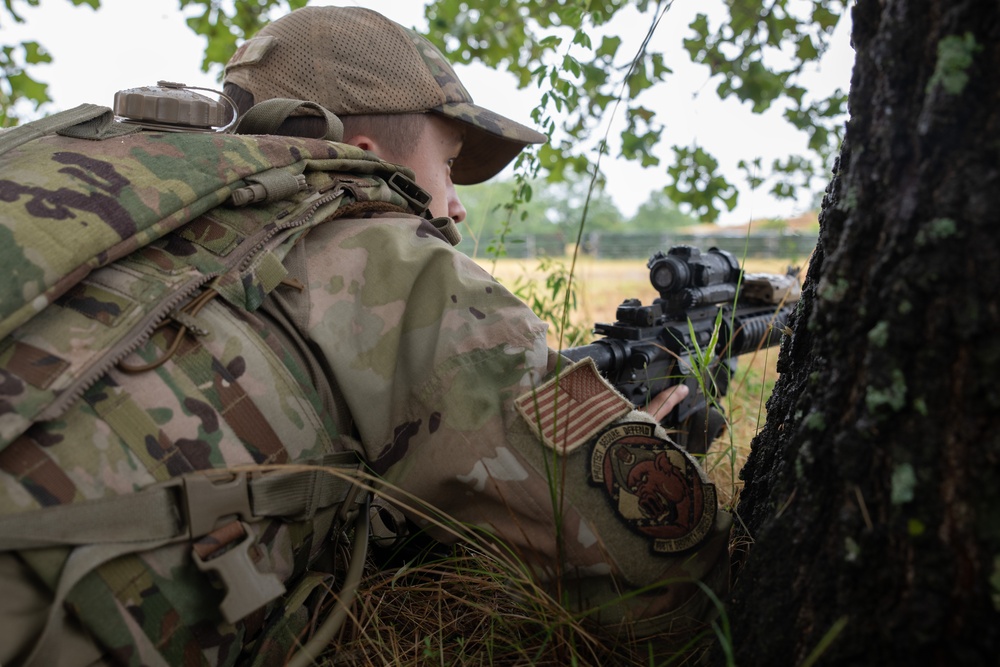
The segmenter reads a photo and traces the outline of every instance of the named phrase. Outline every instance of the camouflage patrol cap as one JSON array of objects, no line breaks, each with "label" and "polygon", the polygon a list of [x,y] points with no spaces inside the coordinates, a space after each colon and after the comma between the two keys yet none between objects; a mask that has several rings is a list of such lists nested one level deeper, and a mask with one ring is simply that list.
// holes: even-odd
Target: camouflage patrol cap
[{"label": "camouflage patrol cap", "polygon": [[289,98],[316,102],[339,116],[433,112],[463,123],[466,132],[463,147],[451,171],[455,184],[477,184],[497,174],[528,144],[546,142],[546,135],[476,105],[441,52],[422,36],[373,11],[359,7],[303,7],[268,25],[239,48],[227,65],[225,79],[252,94],[256,103],[271,98]]}]

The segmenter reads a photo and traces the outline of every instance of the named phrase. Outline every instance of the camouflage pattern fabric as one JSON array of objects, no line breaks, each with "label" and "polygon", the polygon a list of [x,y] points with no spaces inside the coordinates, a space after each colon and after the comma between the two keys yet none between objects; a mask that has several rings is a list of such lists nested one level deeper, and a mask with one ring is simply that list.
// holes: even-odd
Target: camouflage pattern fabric
[{"label": "camouflage pattern fabric", "polygon": [[[112,263],[105,254],[94,260],[106,266],[92,270],[68,229],[46,233],[38,249],[30,245],[36,237],[12,235],[13,278],[23,275],[18,258],[38,264],[25,289],[63,293],[0,342],[0,516],[127,495],[206,470],[322,463],[329,454],[352,449],[326,412],[309,371],[255,311],[286,278],[283,259],[305,231],[346,211],[368,208],[406,210],[406,199],[387,182],[400,170],[350,146],[295,139],[142,134],[100,144],[50,136],[12,151],[21,172],[0,171],[0,181],[6,189],[5,229],[21,230],[48,222],[54,209],[83,231],[80,245],[140,248]],[[329,542],[344,526],[334,519],[340,507],[327,502],[278,519],[229,522],[194,542],[184,541],[103,562],[71,589],[66,604],[107,660],[120,664],[235,665],[291,654],[304,629],[330,597],[315,593],[333,583],[334,569],[316,564],[330,558]],[[168,200],[177,219],[190,212],[197,187],[183,188],[188,152],[207,156],[211,145],[261,149],[298,157],[290,168],[305,175],[304,188],[290,196],[245,207],[220,204],[184,225],[150,222],[158,209],[134,207],[144,215],[137,225],[120,202]],[[195,554],[207,568],[233,550],[249,546],[257,570],[294,584],[284,596],[247,617],[228,622],[219,616],[225,592],[195,565]],[[23,549],[17,556],[38,583],[34,606],[42,605],[79,548]],[[32,648],[34,637],[9,637],[0,651],[2,664],[18,664]],[[82,266],[87,276],[66,290],[66,278],[49,280],[59,267]],[[73,164],[85,160],[99,179],[75,169],[59,177],[52,165],[71,155]],[[44,264],[54,238],[66,252]],[[67,644],[57,637],[46,647],[58,654]],[[159,171],[168,185],[158,193],[152,179]],[[238,184],[221,183],[211,190],[227,192]],[[200,184],[204,175],[195,168],[189,177]],[[43,652],[34,664],[51,664]],[[159,235],[150,243],[142,230]]]},{"label": "camouflage pattern fabric", "polygon": [[[302,139],[139,133],[111,142],[96,143],[53,136],[26,144],[0,158],[0,250],[12,277],[0,287],[1,370],[6,386],[0,406],[0,450],[13,440],[35,419],[53,419],[106,369],[116,364],[173,309],[211,280],[213,290],[237,307],[253,310],[283,276],[280,245],[293,243],[295,233],[322,219],[325,211],[353,201],[379,201],[405,210],[408,202],[385,182],[399,170],[352,146]],[[282,163],[289,174],[305,174],[308,186],[295,196],[240,209],[218,205],[256,174],[269,173]],[[139,247],[128,263],[106,270],[98,279],[82,280],[91,270]],[[210,209],[166,243],[149,244],[205,207]],[[328,173],[354,173],[347,181],[332,181]],[[50,310],[44,309],[60,295],[62,301]]]},{"label": "camouflage pattern fabric", "polygon": [[[721,592],[727,587],[729,515],[715,508],[714,496],[699,538],[667,553],[655,550],[657,536],[637,529],[622,517],[606,487],[591,478],[593,438],[623,420],[644,420],[590,366],[582,368],[582,382],[562,384],[563,395],[584,393],[578,412],[549,429],[557,435],[551,440],[517,409],[518,400],[538,401],[564,360],[546,346],[546,326],[522,302],[468,258],[453,249],[425,219],[384,217],[380,219],[346,220],[318,227],[304,237],[291,271],[306,287],[298,316],[309,344],[331,371],[351,419],[339,428],[359,432],[365,460],[401,496],[412,496],[459,522],[479,527],[498,537],[548,582],[560,576],[572,582],[570,598],[585,609],[604,605],[600,620],[611,625],[625,618],[642,621],[636,629],[647,632],[673,627],[679,630],[703,617],[709,601],[693,581],[701,579]],[[698,467],[687,454],[665,445],[661,448],[691,474]],[[623,600],[623,592],[666,581],[671,585]],[[430,526],[430,533],[444,542],[455,538]],[[577,429],[570,422],[587,422],[587,428]]]},{"label": "camouflage pattern fabric", "polygon": [[[53,136],[34,141],[0,156],[0,260],[13,279],[0,284],[0,339],[41,310],[90,271],[123,256],[228,200],[234,188],[246,185],[245,178],[277,167],[301,174],[312,160],[351,160],[369,163],[358,168],[369,174],[379,163],[352,146],[304,139],[197,134],[143,133],[101,143],[98,156],[93,142]],[[344,163],[341,172],[355,169]]]},{"label": "camouflage pattern fabric", "polygon": [[[650,429],[644,440],[608,440],[617,428],[632,429],[643,420],[588,366],[559,374],[566,362],[546,346],[545,325],[520,301],[448,242],[452,221],[363,211],[406,204],[387,182],[387,165],[359,157],[350,174],[310,169],[307,188],[291,199],[244,209],[221,205],[96,272],[7,336],[0,351],[6,448],[0,451],[0,515],[127,494],[200,470],[314,461],[333,451],[356,450],[384,480],[386,497],[412,496],[455,520],[481,528],[507,545],[546,582],[565,581],[579,609],[601,608],[594,618],[609,626],[628,619],[641,634],[671,628],[681,633],[703,619],[709,604],[696,579],[721,591],[726,587],[729,517],[711,505],[694,461]],[[307,516],[226,524],[192,544],[181,542],[111,560],[84,577],[67,598],[69,608],[109,661],[119,664],[238,665],[283,660],[295,649],[336,574],[324,561],[339,525],[331,507]],[[243,619],[227,623],[218,612],[222,593],[194,563],[249,539],[254,543],[258,569],[289,583],[286,595]],[[79,549],[22,550],[18,557],[50,591],[55,589],[64,563]],[[688,488],[701,490],[697,527],[673,534],[680,511],[696,497]],[[157,166],[183,180],[183,152]],[[81,179],[76,171],[46,182],[50,193]],[[311,166],[343,166],[338,157],[307,160]],[[134,310],[146,314],[117,331],[116,323]],[[164,325],[134,338],[150,316]],[[574,420],[557,418],[568,395]],[[650,491],[649,478],[644,471],[656,472],[663,483]],[[447,532],[427,527],[440,540],[454,539]],[[91,354],[109,346],[118,351],[109,357]],[[541,425],[553,405],[556,419]],[[96,189],[106,195],[107,173]],[[2,662],[25,657],[14,650]],[[21,193],[14,202],[37,201]]]}]

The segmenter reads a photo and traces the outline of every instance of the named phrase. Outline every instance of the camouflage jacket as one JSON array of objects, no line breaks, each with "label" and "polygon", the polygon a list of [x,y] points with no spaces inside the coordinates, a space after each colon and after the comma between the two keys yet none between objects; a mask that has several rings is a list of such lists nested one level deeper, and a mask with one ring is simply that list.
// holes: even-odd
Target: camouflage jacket
[{"label": "camouflage jacket", "polygon": [[[293,201],[272,202],[249,210],[223,206],[96,272],[5,340],[0,361],[43,386],[54,365],[31,346],[33,333],[64,346],[67,359],[99,327],[112,326],[128,301],[193,269],[204,275],[262,228],[309,208],[308,223],[271,234],[237,270],[217,271],[213,290],[187,294],[150,338],[108,367],[55,417],[39,418],[0,453],[0,515],[125,495],[140,498],[196,471],[293,463],[331,464],[339,452],[357,452],[382,481],[382,492],[439,540],[454,540],[454,532],[426,523],[427,507],[448,520],[483,528],[531,566],[545,582],[560,576],[574,587],[574,600],[581,608],[602,607],[601,622],[638,621],[638,632],[684,627],[703,616],[708,601],[693,582],[697,579],[725,588],[729,518],[717,511],[711,487],[689,456],[669,444],[585,363],[571,368],[545,344],[545,326],[525,305],[454,247],[453,223],[361,207],[357,217],[342,217],[344,200],[386,202],[399,211],[408,204],[376,174],[317,174]],[[85,629],[66,624],[62,648],[91,635],[90,651],[125,664],[271,664],[282,661],[308,620],[310,602],[331,586],[337,572],[326,561],[353,495],[308,470],[288,486],[329,489],[268,510],[220,525],[185,540],[142,543],[146,516],[133,516],[134,540],[146,549],[100,555],[62,598]],[[0,584],[15,589],[32,577],[60,595],[60,578],[90,551],[56,545],[0,554]],[[216,553],[245,552],[250,544],[257,560],[249,572],[266,592],[241,607],[204,581]],[[0,603],[0,614],[37,633],[50,611],[44,606],[32,612]],[[672,584],[612,605],[626,591],[663,582]],[[309,196],[335,190],[336,196],[309,205]],[[23,659],[19,645],[2,656]],[[267,578],[285,582],[284,596]]]},{"label": "camouflage jacket", "polygon": [[[296,347],[308,366],[327,369],[333,400],[327,412],[338,416],[338,431],[356,433],[362,456],[385,483],[384,493],[409,508],[409,516],[443,542],[456,539],[450,531],[429,524],[421,515],[431,508],[452,522],[479,527],[498,538],[546,581],[559,576],[573,584],[573,597],[583,609],[604,605],[601,621],[615,624],[623,615],[639,623],[633,631],[654,631],[702,615],[706,598],[691,581],[706,578],[721,590],[728,572],[728,515],[716,509],[714,490],[688,455],[674,447],[602,379],[591,362],[573,366],[546,345],[546,326],[527,306],[469,258],[454,249],[431,223],[416,217],[379,216],[321,226],[310,232],[286,259],[286,267],[305,290],[276,289],[273,302],[302,337]],[[647,587],[667,579],[674,584],[616,605],[624,589]]]}]

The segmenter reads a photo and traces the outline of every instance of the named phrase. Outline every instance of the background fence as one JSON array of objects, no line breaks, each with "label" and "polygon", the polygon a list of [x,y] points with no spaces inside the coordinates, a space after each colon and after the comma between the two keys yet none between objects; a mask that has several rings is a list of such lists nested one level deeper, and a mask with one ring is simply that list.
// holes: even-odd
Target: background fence
[{"label": "background fence", "polygon": [[[676,245],[691,245],[706,251],[712,246],[731,252],[738,257],[781,258],[793,259],[806,257],[812,252],[817,240],[817,235],[785,232],[756,232],[748,236],[727,234],[623,233],[593,232],[584,236],[581,251],[587,256],[603,259],[634,258],[647,258],[657,250],[665,251]],[[506,257],[522,259],[544,256],[564,256],[571,247],[563,236],[558,234],[511,234],[505,238]],[[475,252],[481,257],[487,253],[482,245],[476,250],[474,242],[467,238],[457,247],[468,255]]]}]

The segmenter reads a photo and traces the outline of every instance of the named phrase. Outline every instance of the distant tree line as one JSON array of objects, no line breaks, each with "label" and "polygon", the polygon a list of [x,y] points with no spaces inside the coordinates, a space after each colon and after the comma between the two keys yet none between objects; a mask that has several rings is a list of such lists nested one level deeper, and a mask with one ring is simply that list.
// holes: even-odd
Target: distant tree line
[{"label": "distant tree line", "polygon": [[653,192],[631,217],[626,217],[603,188],[595,187],[587,203],[587,193],[590,187],[590,181],[578,178],[567,182],[553,183],[536,182],[532,184],[530,200],[521,202],[512,214],[508,208],[515,185],[507,179],[460,188],[459,194],[468,212],[467,221],[470,228],[480,229],[488,235],[495,233],[508,222],[512,232],[527,234],[547,234],[560,233],[568,239],[575,239],[584,218],[584,208],[586,204],[585,231],[658,231],[666,228],[677,229],[699,224],[699,219],[681,211],[675,203],[662,191]]},{"label": "distant tree line", "polygon": [[749,238],[744,229],[733,231],[719,226],[707,235],[703,228],[694,234],[693,229],[702,223],[699,219],[681,210],[664,191],[653,191],[631,217],[626,217],[604,189],[596,186],[587,202],[588,180],[576,180],[565,183],[533,183],[529,200],[512,205],[513,181],[500,181],[461,188],[459,194],[467,210],[466,222],[461,227],[463,240],[459,250],[476,257],[503,255],[518,258],[562,255],[579,240],[583,253],[598,258],[647,257],[654,249],[665,249],[676,244],[689,244],[706,248],[716,246],[744,256],[799,257],[808,255],[816,241],[816,230],[790,234],[783,220],[768,220],[754,223],[754,232]]}]

